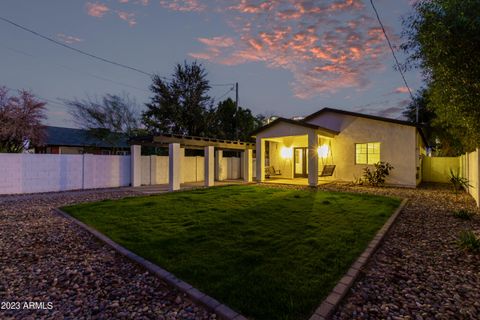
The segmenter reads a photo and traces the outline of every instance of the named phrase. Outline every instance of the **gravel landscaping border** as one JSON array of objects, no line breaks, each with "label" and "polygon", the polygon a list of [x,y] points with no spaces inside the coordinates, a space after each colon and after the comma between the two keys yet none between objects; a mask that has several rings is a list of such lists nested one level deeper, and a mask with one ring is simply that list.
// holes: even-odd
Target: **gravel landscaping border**
[{"label": "gravel landscaping border", "polygon": [[370,259],[384,239],[386,235],[408,202],[408,199],[403,199],[399,206],[370,242],[368,246],[364,251],[351,266],[347,272],[332,290],[328,296],[327,296],[309,319],[310,320],[320,320],[329,319],[340,304],[358,277],[361,269]]},{"label": "gravel landscaping border", "polygon": [[56,207],[53,211],[64,218],[74,223],[93,235],[95,237],[109,246],[119,253],[137,264],[142,266],[147,270],[159,278],[180,291],[186,294],[189,299],[203,306],[208,310],[217,314],[220,319],[229,320],[247,320],[247,318],[232,309],[226,305],[200,291],[191,285],[176,277],[171,273],[155,264],[141,257],[117,243],[100,232],[82,222]]}]

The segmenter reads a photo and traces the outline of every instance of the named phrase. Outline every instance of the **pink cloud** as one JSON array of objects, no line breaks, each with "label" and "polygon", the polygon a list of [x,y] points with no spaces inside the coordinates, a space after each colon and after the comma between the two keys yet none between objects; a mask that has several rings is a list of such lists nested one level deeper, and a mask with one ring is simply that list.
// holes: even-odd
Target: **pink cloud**
[{"label": "pink cloud", "polygon": [[129,0],[118,0],[119,3],[125,4],[129,2]]},{"label": "pink cloud", "polygon": [[399,88],[394,89],[392,93],[400,94],[407,93],[409,92],[407,87],[403,86],[401,87],[397,87]]},{"label": "pink cloud", "polygon": [[219,48],[226,47],[230,47],[234,45],[234,39],[230,37],[226,37],[222,36],[221,37],[205,38],[198,38],[198,41],[210,47],[215,47]]},{"label": "pink cloud", "polygon": [[104,16],[110,9],[105,5],[97,2],[95,3],[87,2],[86,7],[88,15],[99,18]]},{"label": "pink cloud", "polygon": [[197,0],[171,0],[169,1],[165,0],[161,0],[160,3],[161,6],[167,9],[175,11],[203,11],[206,7],[206,6],[202,4]]},{"label": "pink cloud", "polygon": [[117,11],[117,14],[119,18],[127,22],[132,28],[137,23],[135,18],[135,14],[134,13],[130,13],[123,11]]},{"label": "pink cloud", "polygon": [[85,41],[84,40],[80,38],[74,36],[66,35],[62,33],[58,33],[60,34],[57,34],[58,39],[59,39],[63,42],[67,44],[71,44],[81,42]]},{"label": "pink cloud", "polygon": [[[235,38],[229,38],[228,45],[219,45],[225,37],[199,38],[200,42],[205,45],[205,51],[190,53],[192,57],[227,65],[236,65],[255,61],[265,63],[267,67],[287,69],[293,74],[292,90],[298,98],[310,98],[316,95],[335,92],[343,88],[363,89],[369,85],[369,73],[382,69],[382,60],[388,53],[382,31],[361,0],[344,0],[328,1],[296,0],[243,0],[237,1],[229,0],[215,11],[225,14],[228,23],[239,36]],[[387,29],[394,41],[398,38]]]}]

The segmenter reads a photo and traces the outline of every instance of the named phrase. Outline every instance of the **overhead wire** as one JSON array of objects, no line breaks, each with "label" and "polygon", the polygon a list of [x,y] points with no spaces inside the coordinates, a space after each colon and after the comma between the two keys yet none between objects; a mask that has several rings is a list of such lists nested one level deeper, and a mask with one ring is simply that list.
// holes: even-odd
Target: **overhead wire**
[{"label": "overhead wire", "polygon": [[[72,68],[64,65],[51,62],[48,63],[50,64],[63,69],[68,70],[75,73],[84,75],[104,81],[119,85],[125,87],[133,89],[144,92],[150,93],[150,91],[141,88],[125,83],[118,81],[102,76],[97,75],[89,72],[83,71],[79,71]],[[39,58],[38,57],[20,50],[6,46],[3,48],[5,48],[13,52],[19,53],[35,59]]]},{"label": "overhead wire", "polygon": [[384,35],[392,54],[396,64],[398,70],[400,74],[407,89],[412,100],[413,102],[414,98],[414,97],[408,84],[397,57],[395,53],[394,49],[388,36],[384,26],[381,20],[378,12],[377,9],[374,4],[373,0],[369,0],[375,13],[377,19]]},{"label": "overhead wire", "polygon": [[[147,72],[136,67],[134,67],[121,63],[109,58],[105,58],[97,55],[74,47],[60,41],[54,39],[39,32],[13,21],[4,17],[0,16],[0,20],[1,20],[9,24],[34,35],[50,42],[56,45],[60,46],[78,53],[100,61],[126,69],[151,77],[153,77],[155,74]],[[209,84],[212,86],[226,86],[232,84]],[[171,80],[171,78],[163,76],[157,75],[160,78],[166,80]]]}]

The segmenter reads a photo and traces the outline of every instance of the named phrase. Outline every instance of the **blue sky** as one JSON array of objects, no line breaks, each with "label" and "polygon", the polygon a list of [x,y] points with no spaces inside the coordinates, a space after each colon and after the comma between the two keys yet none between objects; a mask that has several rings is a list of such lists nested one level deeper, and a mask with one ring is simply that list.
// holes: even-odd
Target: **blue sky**
[{"label": "blue sky", "polygon": [[[154,0],[100,0],[96,1],[34,0],[1,0],[0,15],[79,49],[152,73],[170,76],[176,63],[196,60],[205,66],[211,83],[225,83],[240,82],[240,105],[250,108],[254,113],[273,114],[289,117],[309,114],[323,107],[332,107],[398,118],[409,99],[400,75],[393,68],[393,60],[369,2],[356,0],[313,1],[283,0],[270,1],[248,0]],[[48,100],[48,125],[75,126],[61,100],[99,96],[126,92],[138,102],[140,112],[151,95],[148,90],[151,81],[148,76],[97,61],[55,45],[0,21],[0,84],[15,89],[25,88]],[[376,5],[394,45],[400,45],[401,17],[412,11],[409,0],[388,1],[376,0]],[[419,72],[408,72],[407,80],[414,93],[422,84]],[[228,91],[229,87],[214,86],[209,94],[218,99]],[[223,97],[234,97],[233,91]],[[399,52],[399,57],[402,62],[405,57]]]}]

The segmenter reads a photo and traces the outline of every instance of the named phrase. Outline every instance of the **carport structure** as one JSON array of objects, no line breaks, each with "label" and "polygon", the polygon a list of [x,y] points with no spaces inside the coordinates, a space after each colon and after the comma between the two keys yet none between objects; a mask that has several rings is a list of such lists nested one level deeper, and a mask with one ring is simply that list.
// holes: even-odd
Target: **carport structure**
[{"label": "carport structure", "polygon": [[188,136],[167,134],[136,137],[130,140],[131,150],[131,179],[133,187],[140,186],[142,173],[141,160],[141,150],[142,146],[148,146],[168,148],[169,160],[168,178],[169,190],[174,191],[179,190],[183,170],[189,169],[182,167],[182,160],[185,155],[185,149],[189,149],[204,150],[204,185],[207,187],[214,186],[215,180],[221,181],[223,150],[241,152],[241,164],[244,182],[252,182],[253,170],[253,151],[255,148],[255,143],[246,142],[231,140],[215,139],[204,137]]}]

